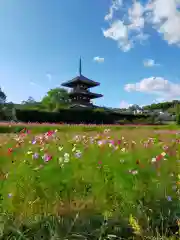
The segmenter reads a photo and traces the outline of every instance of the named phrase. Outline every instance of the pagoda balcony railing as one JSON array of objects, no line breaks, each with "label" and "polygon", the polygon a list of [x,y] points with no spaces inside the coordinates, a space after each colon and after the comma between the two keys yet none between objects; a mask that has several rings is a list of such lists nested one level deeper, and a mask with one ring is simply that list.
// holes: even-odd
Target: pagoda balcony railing
[{"label": "pagoda balcony railing", "polygon": [[92,93],[88,90],[80,89],[73,89],[69,92],[72,93]]}]

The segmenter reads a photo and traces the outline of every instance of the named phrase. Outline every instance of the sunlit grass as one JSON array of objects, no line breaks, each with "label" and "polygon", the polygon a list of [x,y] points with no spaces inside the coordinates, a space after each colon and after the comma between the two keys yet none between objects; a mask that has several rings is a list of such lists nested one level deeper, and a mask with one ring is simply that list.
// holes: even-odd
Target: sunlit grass
[{"label": "sunlit grass", "polygon": [[[99,216],[101,220],[101,225],[104,220],[109,221],[115,221],[114,226],[118,225],[121,230],[118,236],[123,236],[122,229],[127,229],[131,228],[135,235],[147,236],[151,236],[157,232],[156,227],[164,234],[169,225],[176,226],[179,218],[179,197],[180,177],[179,173],[180,161],[180,144],[179,135],[155,133],[152,128],[144,129],[137,128],[132,130],[122,129],[118,131],[107,129],[103,129],[103,131],[76,131],[65,131],[59,132],[54,129],[43,134],[33,134],[29,131],[22,131],[20,134],[2,137],[0,142],[1,146],[0,151],[0,170],[1,184],[0,186],[2,215],[7,219],[12,218],[16,227],[20,226],[22,223],[27,224],[38,221],[40,219],[52,216],[67,218],[74,215],[74,218],[85,219],[95,216]],[[116,232],[117,237],[119,232],[110,227],[108,234]],[[136,230],[133,230],[133,219],[137,219]]]}]

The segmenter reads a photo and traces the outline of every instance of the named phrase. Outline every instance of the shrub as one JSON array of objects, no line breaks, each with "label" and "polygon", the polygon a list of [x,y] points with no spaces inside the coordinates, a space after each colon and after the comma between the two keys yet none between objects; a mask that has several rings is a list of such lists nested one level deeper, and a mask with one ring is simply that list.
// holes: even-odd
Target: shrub
[{"label": "shrub", "polygon": [[62,109],[58,112],[49,112],[33,110],[28,110],[16,109],[16,116],[18,121],[25,122],[37,122],[42,123],[46,122],[53,123],[57,123],[61,122],[73,124],[79,124],[83,122],[85,124],[113,124],[120,120],[124,119],[129,122],[133,123],[134,122],[140,118],[142,119],[142,122],[146,123],[146,120],[147,116],[137,115],[128,114],[124,114],[112,112],[109,112],[102,110],[100,112],[98,108],[96,111],[89,109]]},{"label": "shrub", "polygon": [[178,114],[177,115],[176,121],[177,125],[180,125],[180,113]]}]

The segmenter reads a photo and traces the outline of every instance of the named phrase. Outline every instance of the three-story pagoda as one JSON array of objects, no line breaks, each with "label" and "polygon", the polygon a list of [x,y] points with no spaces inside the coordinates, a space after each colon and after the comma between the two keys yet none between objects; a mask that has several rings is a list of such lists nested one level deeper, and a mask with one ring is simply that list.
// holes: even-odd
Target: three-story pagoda
[{"label": "three-story pagoda", "polygon": [[92,87],[98,86],[101,84],[99,83],[89,79],[81,74],[81,59],[80,57],[79,68],[79,76],[76,77],[71,80],[61,84],[62,86],[71,88],[73,89],[69,92],[69,96],[71,100],[71,107],[92,107],[94,106],[91,101],[93,99],[99,98],[103,96],[102,94],[93,93],[88,90]]}]

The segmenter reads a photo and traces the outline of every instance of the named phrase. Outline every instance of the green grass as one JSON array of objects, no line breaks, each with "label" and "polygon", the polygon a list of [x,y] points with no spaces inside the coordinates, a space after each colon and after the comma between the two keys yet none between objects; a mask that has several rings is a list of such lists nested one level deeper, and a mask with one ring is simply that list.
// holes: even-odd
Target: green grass
[{"label": "green grass", "polygon": [[18,133],[23,130],[23,129],[28,128],[28,130],[35,134],[38,133],[46,132],[50,130],[56,130],[56,129],[61,132],[80,132],[78,131],[85,132],[89,132],[93,131],[102,132],[107,128],[110,128],[115,131],[115,130],[128,129],[135,130],[140,127],[142,129],[152,129],[156,130],[161,129],[175,130],[180,129],[180,127],[179,126],[175,124],[159,125],[150,126],[146,125],[142,126],[134,125],[88,125],[66,125],[60,124],[62,125],[51,124],[53,125],[47,124],[24,124],[9,124],[5,123],[7,124],[0,124],[0,133]]},{"label": "green grass", "polygon": [[[179,174],[180,164],[180,145],[178,139],[178,135],[154,133],[155,127],[132,128],[118,127],[111,127],[111,132],[102,127],[59,127],[58,131],[42,139],[43,134],[38,135],[37,132],[48,130],[49,126],[35,127],[30,126],[28,134],[2,135],[0,141],[0,175],[1,179],[0,186],[1,198],[0,202],[2,223],[1,227],[3,239],[35,239],[41,239],[40,234],[46,239],[122,239],[133,239],[164,239],[170,235],[179,236],[177,221],[180,217],[179,202],[180,192],[180,178]],[[159,160],[153,161],[159,155]],[[55,126],[50,128],[55,130]],[[33,141],[36,136],[37,140]]]}]

